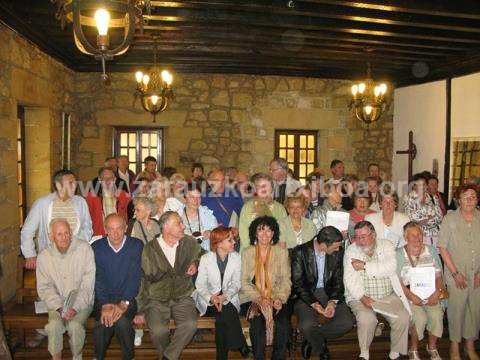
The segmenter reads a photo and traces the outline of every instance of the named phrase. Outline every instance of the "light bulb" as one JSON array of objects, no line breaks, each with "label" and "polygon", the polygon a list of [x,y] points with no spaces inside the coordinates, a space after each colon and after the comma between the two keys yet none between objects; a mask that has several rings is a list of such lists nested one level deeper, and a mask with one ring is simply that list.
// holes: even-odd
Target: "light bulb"
[{"label": "light bulb", "polygon": [[366,115],[370,115],[372,113],[373,107],[369,105],[368,105],[364,107],[364,112],[365,110]]},{"label": "light bulb", "polygon": [[173,80],[173,76],[167,70],[163,70],[161,73],[162,79],[167,85],[171,85],[171,84]]},{"label": "light bulb", "polygon": [[147,86],[150,80],[150,76],[145,74],[146,75],[144,75],[142,80],[144,85]]},{"label": "light bulb", "polygon": [[375,86],[374,90],[374,94],[376,98],[377,97],[381,94],[381,90],[380,86]]},{"label": "light bulb", "polygon": [[384,83],[383,83],[379,85],[380,91],[382,95],[385,95],[387,91],[387,85]]},{"label": "light bulb", "polygon": [[99,35],[103,36],[107,35],[108,29],[109,28],[110,16],[109,12],[102,8],[96,11],[94,16]]},{"label": "light bulb", "polygon": [[366,88],[366,87],[365,83],[360,83],[358,87],[358,90],[360,94],[363,94]]},{"label": "light bulb", "polygon": [[135,74],[135,76],[137,83],[141,83],[144,75],[141,71],[137,71]]},{"label": "light bulb", "polygon": [[151,101],[153,105],[156,105],[159,99],[160,98],[156,95],[152,95],[150,98]]},{"label": "light bulb", "polygon": [[353,96],[357,96],[356,95],[358,92],[358,85],[353,85],[351,89],[351,91],[353,95]]}]

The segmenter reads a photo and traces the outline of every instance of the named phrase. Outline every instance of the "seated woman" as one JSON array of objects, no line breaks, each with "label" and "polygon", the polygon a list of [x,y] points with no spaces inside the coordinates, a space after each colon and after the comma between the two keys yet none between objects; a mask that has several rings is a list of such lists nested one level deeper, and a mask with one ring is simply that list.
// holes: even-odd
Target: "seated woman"
[{"label": "seated woman", "polygon": [[358,192],[358,194],[354,194],[353,196],[354,208],[349,211],[350,215],[350,220],[353,226],[357,223],[366,219],[364,217],[370,214],[374,214],[376,211],[370,209],[371,199],[369,193],[365,192]]},{"label": "seated woman", "polygon": [[291,269],[287,250],[278,245],[279,237],[279,227],[277,221],[272,216],[261,216],[252,221],[249,227],[250,246],[245,249],[242,254],[242,266],[240,300],[244,309],[248,309],[246,315],[250,325],[250,335],[255,359],[260,360],[265,359],[265,345],[273,345],[272,359],[279,360],[286,359],[286,350],[289,337],[289,312],[286,304],[291,291]]},{"label": "seated woman", "polygon": [[311,219],[312,214],[314,209],[315,209],[316,205],[313,204],[312,197],[312,191],[309,184],[306,185],[301,187],[297,190],[295,195],[304,197],[305,203],[305,207],[306,211],[304,215],[305,218]]},{"label": "seated woman", "polygon": [[317,232],[315,226],[311,220],[304,217],[306,212],[306,199],[302,196],[286,197],[285,206],[289,215],[279,221],[280,235],[280,239],[279,243],[282,247],[290,249],[307,242],[311,240],[315,237]]},{"label": "seated woman", "polygon": [[312,214],[312,220],[317,228],[317,232],[326,226],[327,216],[327,211],[346,211],[342,206],[342,190],[341,185],[330,183],[326,183],[324,186],[324,191],[327,196],[322,205],[317,207]]},{"label": "seated woman", "polygon": [[201,316],[206,314],[215,317],[215,339],[217,356],[218,360],[228,359],[228,350],[239,350],[244,357],[248,355],[249,351],[242,329],[239,317],[240,305],[239,294],[241,283],[241,256],[233,250],[235,242],[231,229],[221,226],[213,229],[210,235],[211,251],[201,257],[198,270],[198,274],[195,285],[197,289],[193,295],[198,310]]},{"label": "seated woman", "polygon": [[151,191],[150,196],[156,204],[157,210],[152,217],[159,221],[160,216],[167,211],[175,211],[181,215],[184,205],[181,201],[174,197],[170,196],[171,193],[169,181],[167,180],[158,180],[153,182]]},{"label": "seated woman", "polygon": [[372,214],[365,216],[365,220],[370,222],[374,227],[378,238],[382,239],[386,239],[392,242],[396,248],[400,248],[404,246],[405,242],[403,238],[403,226],[410,221],[405,214],[397,211],[399,201],[397,193],[394,190],[390,185],[387,184],[382,187],[382,191],[379,194],[379,199],[381,208],[381,212]]},{"label": "seated woman", "polygon": [[135,218],[131,220],[127,230],[127,235],[134,237],[141,240],[145,244],[155,239],[158,234],[160,234],[160,226],[156,220],[152,219],[152,215],[155,214],[157,209],[155,203],[147,197],[140,197],[133,199],[134,207],[134,212]]},{"label": "seated woman", "polygon": [[288,215],[287,214],[283,205],[273,199],[274,192],[273,191],[274,188],[273,181],[270,175],[263,173],[258,173],[252,176],[252,180],[255,190],[255,194],[253,198],[245,202],[240,214],[239,223],[240,246],[242,251],[250,245],[249,227],[253,220],[261,216],[271,216],[275,218],[277,222]]},{"label": "seated woman", "polygon": [[[428,332],[428,341],[427,350],[432,360],[442,360],[437,349],[437,339],[442,337],[444,310],[440,301],[441,293],[444,288],[442,276],[442,265],[437,251],[435,247],[431,245],[425,245],[423,242],[423,234],[421,226],[415,222],[409,222],[404,227],[404,235],[406,242],[405,247],[397,250],[397,271],[402,283],[403,291],[410,302],[413,318],[413,323],[409,330],[410,336],[409,360],[419,360],[418,344],[424,337],[425,327]],[[424,268],[426,267],[433,268],[435,272],[435,288],[432,294],[425,298],[421,298],[411,290],[411,268]]]},{"label": "seated woman", "polygon": [[219,225],[212,211],[207,207],[201,205],[201,192],[198,184],[194,183],[190,183],[185,188],[185,206],[181,215],[182,220],[185,226],[185,234],[195,237],[205,251],[210,251],[210,232]]}]

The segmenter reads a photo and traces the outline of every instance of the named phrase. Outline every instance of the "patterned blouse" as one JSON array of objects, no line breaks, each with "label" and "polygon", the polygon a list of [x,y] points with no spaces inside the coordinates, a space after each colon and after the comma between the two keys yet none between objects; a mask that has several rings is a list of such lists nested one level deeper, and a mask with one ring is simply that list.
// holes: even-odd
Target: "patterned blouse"
[{"label": "patterned blouse", "polygon": [[427,196],[424,203],[422,204],[418,195],[414,190],[405,197],[404,202],[405,212],[410,219],[410,220],[418,222],[428,219],[427,222],[421,225],[425,237],[437,237],[443,217],[441,210],[438,203],[433,202],[430,196]]}]

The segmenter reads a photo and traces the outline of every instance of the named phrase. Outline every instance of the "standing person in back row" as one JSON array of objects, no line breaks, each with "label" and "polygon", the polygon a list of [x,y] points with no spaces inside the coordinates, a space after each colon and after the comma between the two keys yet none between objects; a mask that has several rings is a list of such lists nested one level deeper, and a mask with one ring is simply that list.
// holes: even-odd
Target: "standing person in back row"
[{"label": "standing person in back row", "polygon": [[270,172],[273,180],[274,186],[274,200],[282,204],[284,203],[287,197],[293,194],[301,187],[301,183],[297,180],[290,176],[288,172],[289,168],[286,160],[282,158],[274,158],[270,163]]}]

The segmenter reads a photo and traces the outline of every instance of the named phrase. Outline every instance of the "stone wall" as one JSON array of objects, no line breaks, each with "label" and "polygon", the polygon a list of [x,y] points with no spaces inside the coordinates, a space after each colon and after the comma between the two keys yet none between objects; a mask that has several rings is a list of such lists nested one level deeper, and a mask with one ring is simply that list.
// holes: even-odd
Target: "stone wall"
[{"label": "stone wall", "polygon": [[133,74],[112,73],[110,86],[101,85],[98,74],[80,73],[76,75],[76,96],[78,124],[73,163],[79,173],[80,178],[86,180],[95,176],[105,157],[112,154],[112,131],[115,126],[156,126],[166,128],[166,166],[174,166],[180,171],[188,174],[191,162],[200,161],[209,169],[220,166],[236,166],[251,173],[265,169],[274,152],[274,129],[310,129],[319,130],[319,165],[327,174],[330,161],[336,158],[343,159],[348,172],[364,176],[368,162],[375,161],[379,162],[388,179],[391,173],[392,137],[392,116],[388,113],[378,125],[365,130],[348,109],[351,81],[269,76],[188,74],[176,76],[174,82],[175,100],[167,110],[157,117],[157,124],[152,123],[152,117],[142,109],[138,101],[133,105],[135,84]]},{"label": "stone wall", "polygon": [[73,82],[73,72],[43,53],[37,48],[4,26],[0,24],[0,122],[1,126],[0,139],[0,214],[2,214],[0,222],[0,263],[3,274],[0,278],[1,299],[4,301],[14,296],[16,276],[16,262],[19,251],[19,225],[17,179],[17,104],[23,105],[26,109],[26,129],[28,145],[26,162],[29,175],[27,179],[27,201],[29,205],[42,193],[49,189],[49,180],[45,185],[45,178],[49,179],[52,170],[60,167],[60,134],[61,112],[71,110],[71,100],[70,93]]}]

